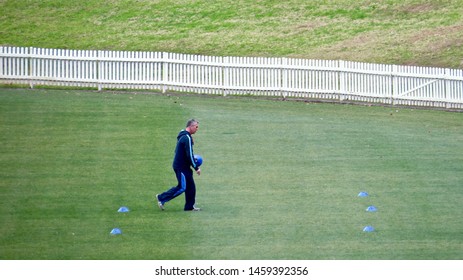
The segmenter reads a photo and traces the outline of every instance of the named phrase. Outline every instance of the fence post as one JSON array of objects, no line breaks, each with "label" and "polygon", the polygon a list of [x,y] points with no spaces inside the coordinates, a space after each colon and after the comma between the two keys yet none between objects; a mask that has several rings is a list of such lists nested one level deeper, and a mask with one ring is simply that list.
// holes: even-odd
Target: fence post
[{"label": "fence post", "polygon": [[395,97],[398,96],[398,88],[397,75],[396,75],[398,70],[397,67],[397,65],[393,65],[392,67],[392,71],[390,75],[391,77],[391,88],[392,90],[391,95],[391,99],[390,103],[391,105],[395,105]]},{"label": "fence post", "polygon": [[168,69],[166,60],[168,55],[166,52],[162,52],[161,62],[162,64],[162,93],[165,93],[166,91],[166,84],[168,76],[167,73]]},{"label": "fence post", "polygon": [[345,61],[341,60],[338,61],[339,77],[339,100],[341,101],[345,100],[347,92],[346,83],[346,76]]},{"label": "fence post", "polygon": [[450,73],[450,69],[446,68],[444,70],[445,88],[445,98],[446,108],[451,108],[451,97],[450,99],[451,93],[451,88]]},{"label": "fence post", "polygon": [[223,96],[227,96],[228,92],[229,80],[229,72],[230,67],[229,65],[230,61],[228,55],[227,57],[223,57],[223,65],[224,65],[222,69],[223,69],[222,72],[223,76],[222,83],[223,93],[222,91]]},{"label": "fence post", "polygon": [[36,70],[35,65],[35,58],[31,57],[34,52],[34,48],[32,47],[27,48],[27,50],[29,57],[28,61],[29,65],[29,85],[30,89],[34,89],[34,85],[33,81],[35,77]]},{"label": "fence post", "polygon": [[100,50],[98,50],[96,54],[97,55],[95,63],[96,64],[95,67],[97,68],[96,72],[97,78],[96,76],[97,82],[98,91],[101,91],[102,89],[101,77],[104,75],[102,73],[103,69],[101,59],[102,55],[102,51]]},{"label": "fence post", "polygon": [[281,94],[284,99],[286,98],[286,91],[288,84],[288,72],[286,66],[288,65],[288,61],[287,58],[280,58],[280,63],[281,79],[282,80],[281,87]]}]

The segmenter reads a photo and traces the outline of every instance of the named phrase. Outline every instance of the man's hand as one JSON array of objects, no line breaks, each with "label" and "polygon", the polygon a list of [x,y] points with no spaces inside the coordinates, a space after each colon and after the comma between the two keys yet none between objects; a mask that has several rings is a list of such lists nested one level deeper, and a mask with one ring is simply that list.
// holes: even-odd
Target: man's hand
[{"label": "man's hand", "polygon": [[197,175],[200,175],[201,174],[201,170],[199,167],[198,170],[196,170]]}]

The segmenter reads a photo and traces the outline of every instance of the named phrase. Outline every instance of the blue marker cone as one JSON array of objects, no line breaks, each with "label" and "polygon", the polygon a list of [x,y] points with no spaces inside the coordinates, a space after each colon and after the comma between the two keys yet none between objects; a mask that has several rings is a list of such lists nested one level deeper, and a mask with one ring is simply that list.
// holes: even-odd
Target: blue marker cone
[{"label": "blue marker cone", "polygon": [[366,211],[369,212],[376,212],[377,210],[378,209],[374,206],[370,206],[366,208]]},{"label": "blue marker cone", "polygon": [[367,197],[368,195],[368,193],[366,192],[360,192],[358,195],[358,197]]},{"label": "blue marker cone", "polygon": [[363,232],[371,232],[375,231],[374,227],[370,226],[366,226],[365,228],[364,226]]},{"label": "blue marker cone", "polygon": [[118,212],[123,213],[129,212],[129,209],[127,207],[123,206],[119,208],[118,211]]},{"label": "blue marker cone", "polygon": [[117,235],[122,234],[122,233],[121,229],[117,228],[115,228],[111,230],[110,234],[113,235]]}]

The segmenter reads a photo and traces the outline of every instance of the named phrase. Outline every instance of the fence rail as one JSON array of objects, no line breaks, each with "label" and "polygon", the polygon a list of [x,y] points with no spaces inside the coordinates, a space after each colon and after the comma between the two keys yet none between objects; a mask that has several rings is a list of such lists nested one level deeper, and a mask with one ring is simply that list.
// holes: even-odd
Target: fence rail
[{"label": "fence rail", "polygon": [[185,91],[199,93],[226,95],[230,94],[239,95],[243,94],[356,101],[431,107],[463,108],[463,69],[455,69],[375,64],[334,60],[316,60],[283,58],[206,56],[159,52],[102,51],[92,50],[70,50],[15,47],[6,47],[0,46],[0,83],[28,84],[32,87],[39,85],[51,85],[83,87],[133,89],[143,89],[167,91]]}]

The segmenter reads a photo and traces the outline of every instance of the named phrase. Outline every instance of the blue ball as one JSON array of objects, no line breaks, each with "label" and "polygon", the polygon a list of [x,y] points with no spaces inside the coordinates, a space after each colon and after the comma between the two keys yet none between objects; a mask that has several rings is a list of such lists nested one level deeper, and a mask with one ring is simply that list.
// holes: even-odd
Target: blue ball
[{"label": "blue ball", "polygon": [[203,160],[202,156],[198,155],[194,155],[194,157],[196,164],[198,167],[202,165],[203,161]]}]

